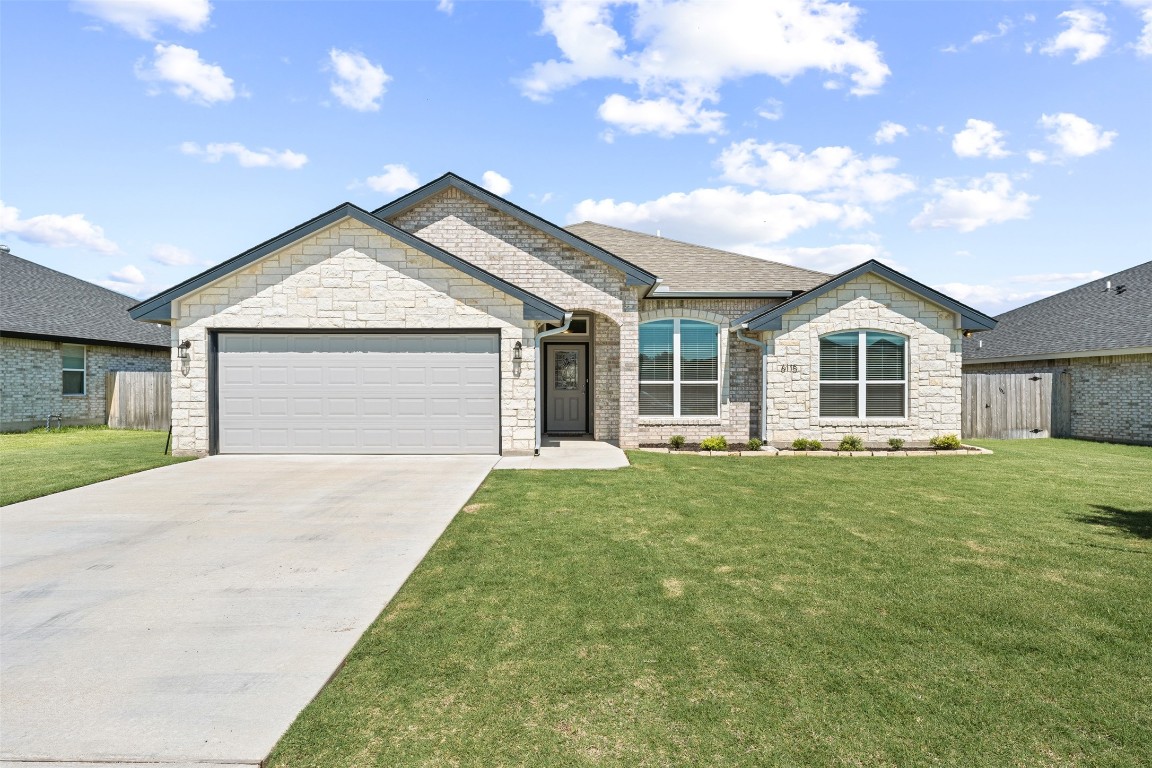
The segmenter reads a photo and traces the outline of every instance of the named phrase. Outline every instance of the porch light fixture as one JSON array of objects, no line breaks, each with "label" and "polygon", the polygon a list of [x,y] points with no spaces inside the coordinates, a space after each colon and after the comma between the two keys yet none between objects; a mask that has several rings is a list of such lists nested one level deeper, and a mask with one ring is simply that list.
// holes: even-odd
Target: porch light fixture
[{"label": "porch light fixture", "polygon": [[190,360],[190,349],[192,344],[190,340],[185,340],[177,346],[178,359],[185,361]]},{"label": "porch light fixture", "polygon": [[517,341],[513,348],[512,360],[513,366],[513,375],[519,377],[521,373],[523,356],[523,347],[522,342]]}]

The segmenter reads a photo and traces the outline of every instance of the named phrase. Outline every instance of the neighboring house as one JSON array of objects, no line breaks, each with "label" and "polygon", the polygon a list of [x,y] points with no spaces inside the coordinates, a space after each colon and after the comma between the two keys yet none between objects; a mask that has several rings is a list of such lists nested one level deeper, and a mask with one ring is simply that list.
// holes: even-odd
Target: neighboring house
[{"label": "neighboring house", "polygon": [[137,300],[20,258],[4,248],[0,250],[0,431],[21,431],[44,425],[49,417],[59,417],[65,425],[103,424],[106,419],[105,383],[107,371],[165,371],[171,369],[170,330],[131,319],[126,312]]},{"label": "neighboring house", "polygon": [[1152,444],[1152,262],[1148,262],[1001,314],[995,331],[964,341],[963,373],[1030,373],[1053,372],[1068,376],[1070,395],[1070,437],[1103,441]]},{"label": "neighboring house", "polygon": [[850,432],[875,443],[894,436],[917,442],[960,430],[962,334],[994,327],[996,321],[874,261],[835,276],[591,223],[562,228],[449,173],[373,212],[346,203],[133,307],[133,318],[172,324],[187,357],[173,380],[173,445],[176,453],[530,453],[540,446],[541,433],[585,434],[629,448],[683,434],[690,440],[717,434],[739,442],[756,435],[779,445],[800,436],[834,441]]}]

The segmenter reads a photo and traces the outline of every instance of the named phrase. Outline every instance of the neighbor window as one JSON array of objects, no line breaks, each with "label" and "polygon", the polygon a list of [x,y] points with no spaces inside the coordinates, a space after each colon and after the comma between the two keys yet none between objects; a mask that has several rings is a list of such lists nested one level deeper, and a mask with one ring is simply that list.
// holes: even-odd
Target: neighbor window
[{"label": "neighbor window", "polygon": [[84,395],[86,374],[85,367],[85,347],[81,345],[61,344],[62,366],[62,394],[67,395]]},{"label": "neighbor window", "polygon": [[900,335],[870,331],[852,331],[820,337],[820,417],[904,417],[906,413],[906,338]]},{"label": "neighbor window", "polygon": [[706,322],[683,319],[668,319],[642,323],[639,330],[640,350],[639,415],[644,416],[718,416],[719,397],[718,326]]}]

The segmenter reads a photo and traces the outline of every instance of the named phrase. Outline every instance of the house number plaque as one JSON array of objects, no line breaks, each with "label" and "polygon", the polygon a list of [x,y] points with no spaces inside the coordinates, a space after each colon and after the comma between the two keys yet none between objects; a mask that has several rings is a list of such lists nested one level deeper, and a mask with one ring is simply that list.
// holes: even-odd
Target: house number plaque
[{"label": "house number plaque", "polygon": [[799,373],[801,369],[799,364],[780,364],[780,373]]}]

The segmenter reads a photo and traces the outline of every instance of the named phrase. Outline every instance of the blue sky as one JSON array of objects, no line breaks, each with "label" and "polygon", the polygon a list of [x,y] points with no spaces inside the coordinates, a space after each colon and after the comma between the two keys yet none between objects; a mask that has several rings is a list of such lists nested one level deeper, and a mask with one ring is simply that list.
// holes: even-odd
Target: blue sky
[{"label": "blue sky", "polygon": [[1109,2],[853,2],[734,0],[479,2],[239,2],[195,0],[82,0],[59,2],[0,3],[0,236],[18,255],[138,297],[148,296],[347,200],[371,209],[451,169],[560,224],[588,219],[834,272],[875,257],[993,314],[1152,258],[1152,0]]}]

